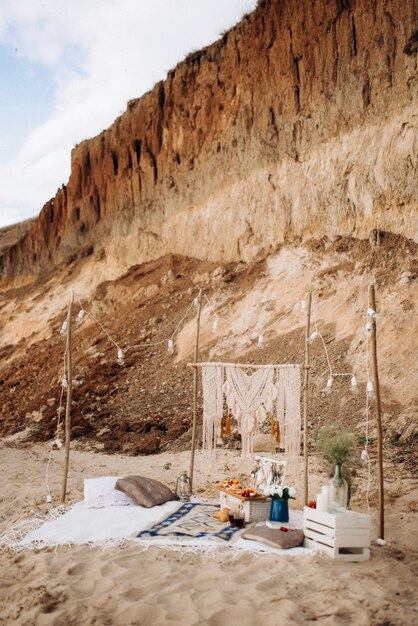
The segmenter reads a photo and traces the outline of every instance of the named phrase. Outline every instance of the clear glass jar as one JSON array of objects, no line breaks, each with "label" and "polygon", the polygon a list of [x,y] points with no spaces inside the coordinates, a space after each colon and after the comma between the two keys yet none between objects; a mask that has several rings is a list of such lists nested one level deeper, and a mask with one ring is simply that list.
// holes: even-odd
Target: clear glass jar
[{"label": "clear glass jar", "polygon": [[347,481],[343,478],[342,473],[342,467],[340,463],[336,463],[335,470],[333,478],[330,481],[330,511],[336,511],[347,508],[348,494],[348,485]]}]

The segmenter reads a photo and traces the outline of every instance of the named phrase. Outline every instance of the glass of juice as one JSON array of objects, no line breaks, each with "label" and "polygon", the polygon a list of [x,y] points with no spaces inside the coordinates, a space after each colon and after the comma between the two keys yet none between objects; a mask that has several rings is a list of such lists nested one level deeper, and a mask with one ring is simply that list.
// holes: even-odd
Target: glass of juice
[{"label": "glass of juice", "polygon": [[236,528],[243,528],[245,524],[245,520],[244,513],[242,509],[239,509],[235,512],[234,517],[234,524]]}]

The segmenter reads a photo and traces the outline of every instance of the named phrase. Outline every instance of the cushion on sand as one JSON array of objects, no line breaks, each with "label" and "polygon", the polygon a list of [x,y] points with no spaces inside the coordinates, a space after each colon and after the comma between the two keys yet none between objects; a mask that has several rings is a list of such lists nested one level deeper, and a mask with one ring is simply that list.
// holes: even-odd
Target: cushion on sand
[{"label": "cushion on sand", "polygon": [[89,508],[103,508],[109,506],[124,506],[133,504],[132,500],[123,493],[115,489],[116,482],[119,477],[111,476],[104,476],[99,478],[85,479],[84,482],[84,505]]},{"label": "cushion on sand", "polygon": [[146,508],[150,508],[157,505],[160,505],[168,501],[177,499],[171,489],[158,481],[153,479],[140,476],[127,476],[127,477],[117,480],[115,488],[124,493],[129,497],[137,504]]},{"label": "cushion on sand", "polygon": [[241,535],[242,538],[250,540],[254,540],[259,542],[276,548],[285,549],[291,548],[299,546],[303,543],[304,535],[302,529],[290,529],[286,532],[281,530],[278,528],[270,528],[267,526],[258,526],[245,530]]}]

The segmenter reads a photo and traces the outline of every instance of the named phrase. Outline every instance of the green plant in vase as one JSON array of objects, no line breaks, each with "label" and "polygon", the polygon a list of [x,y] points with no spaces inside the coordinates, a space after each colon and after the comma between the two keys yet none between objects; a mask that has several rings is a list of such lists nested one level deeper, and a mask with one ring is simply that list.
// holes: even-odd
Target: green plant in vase
[{"label": "green plant in vase", "polygon": [[354,433],[340,429],[334,426],[326,426],[321,429],[318,436],[316,449],[318,455],[325,461],[334,466],[334,474],[330,482],[330,505],[332,510],[346,509],[348,505],[348,496],[349,486],[344,474],[342,467],[344,463],[346,470],[348,465],[354,461],[356,449],[356,439]]}]

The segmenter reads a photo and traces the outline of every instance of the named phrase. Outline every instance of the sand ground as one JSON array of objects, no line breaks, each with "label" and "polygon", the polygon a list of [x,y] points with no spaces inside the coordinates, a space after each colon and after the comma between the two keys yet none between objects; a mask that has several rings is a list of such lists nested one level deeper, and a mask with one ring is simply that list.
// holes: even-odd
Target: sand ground
[{"label": "sand ground", "polygon": [[[97,550],[82,546],[16,553],[9,551],[0,552],[0,624],[33,626],[108,625],[220,625],[261,626],[316,623],[326,626],[387,626],[410,625],[418,623],[418,597],[415,580],[418,572],[416,482],[407,477],[397,477],[396,467],[386,467],[387,480],[386,547],[373,546],[371,561],[362,563],[341,563],[323,556],[279,558],[273,555],[256,556],[223,551],[211,556],[173,553],[154,547],[145,552],[132,543],[118,549]],[[6,530],[18,519],[46,509],[45,470],[48,448],[44,443],[21,448],[9,440],[1,442],[0,531]],[[181,470],[188,467],[189,454],[185,452],[167,453],[143,457],[127,457],[74,449],[71,454],[68,497],[69,502],[82,499],[83,478],[104,475],[144,474],[172,484]],[[216,481],[227,476],[244,476],[250,471],[250,462],[243,463],[236,451],[221,452],[216,473],[197,467],[196,484],[198,494],[216,496]],[[55,450],[51,470],[51,488],[58,501],[62,476],[62,452]],[[311,490],[313,494],[325,478],[318,463],[312,461]],[[364,476],[360,476],[352,508],[364,510]],[[301,490],[300,475],[291,480]],[[169,470],[164,469],[165,463],[172,463]],[[301,507],[299,498],[293,506]]]}]

